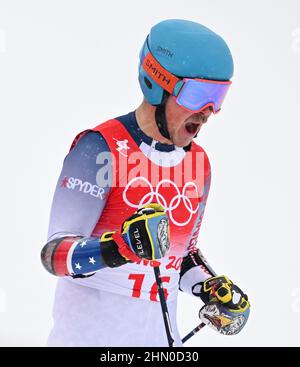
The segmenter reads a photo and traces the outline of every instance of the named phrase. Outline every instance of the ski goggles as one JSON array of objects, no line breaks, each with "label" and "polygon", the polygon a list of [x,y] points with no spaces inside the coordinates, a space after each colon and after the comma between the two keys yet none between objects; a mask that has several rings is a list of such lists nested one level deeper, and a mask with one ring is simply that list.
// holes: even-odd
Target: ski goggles
[{"label": "ski goggles", "polygon": [[221,107],[232,81],[219,81],[196,78],[187,78],[181,79],[171,73],[161,66],[149,51],[145,56],[143,60],[142,65],[147,74],[161,87],[176,97],[176,103],[191,112],[196,113],[202,111],[208,106],[212,107],[213,113],[216,113],[220,111]]}]

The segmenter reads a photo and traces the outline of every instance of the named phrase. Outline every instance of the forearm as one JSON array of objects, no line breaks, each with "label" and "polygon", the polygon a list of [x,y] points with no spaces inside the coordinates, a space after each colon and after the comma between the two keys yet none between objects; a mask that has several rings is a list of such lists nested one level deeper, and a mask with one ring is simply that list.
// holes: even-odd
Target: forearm
[{"label": "forearm", "polygon": [[216,275],[212,268],[210,266],[205,259],[199,249],[195,247],[189,250],[187,254],[183,257],[183,261],[181,267],[179,289],[189,294],[199,297],[201,292],[202,286],[204,281]]},{"label": "forearm", "polygon": [[106,267],[114,267],[122,265],[127,262],[119,253],[116,245],[107,232],[99,238],[76,236],[67,236],[54,239],[47,243],[42,250],[41,255],[42,262],[47,271],[56,276],[76,276],[92,274]]},{"label": "forearm", "polygon": [[[127,219],[122,225],[123,233],[114,232],[104,232],[101,236],[101,238],[77,236],[65,236],[53,239],[44,246],[41,254],[42,262],[45,268],[51,273],[58,276],[64,276],[69,275],[74,277],[92,275],[97,271],[108,266],[112,268],[121,266],[130,261],[134,262],[138,261],[142,258],[153,260],[164,257],[169,248],[168,225],[168,218],[162,206],[158,204],[150,204],[145,207],[140,209]],[[167,237],[162,240],[157,240],[158,228],[159,224],[160,230],[167,234]],[[135,237],[138,232],[139,236]]]},{"label": "forearm", "polygon": [[41,257],[42,262],[46,270],[52,274],[58,276],[62,276],[84,274],[92,273],[101,269],[106,266],[101,256],[99,240],[95,238],[73,237],[66,237],[56,238],[47,243],[42,250]]}]

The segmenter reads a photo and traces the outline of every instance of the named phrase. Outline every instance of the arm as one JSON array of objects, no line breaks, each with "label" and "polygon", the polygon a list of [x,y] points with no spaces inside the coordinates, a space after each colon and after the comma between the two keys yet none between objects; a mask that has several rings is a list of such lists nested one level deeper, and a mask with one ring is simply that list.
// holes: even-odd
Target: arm
[{"label": "arm", "polygon": [[[103,137],[97,132],[87,132],[77,143],[65,158],[62,170],[56,188],[52,204],[47,243],[44,247],[41,254],[43,266],[51,273],[59,276],[68,275],[79,275],[97,271],[107,266],[106,262],[100,249],[99,239],[90,236],[106,204],[107,199],[111,187],[112,177],[109,148]],[[103,152],[107,152],[107,179],[101,178],[97,173],[101,166],[96,163],[97,156]],[[116,254],[116,260],[124,264],[124,259]]]},{"label": "arm", "polygon": [[206,261],[199,249],[195,248],[189,250],[187,254],[183,257],[183,261],[181,266],[180,279],[180,290],[181,290],[193,296],[200,297],[203,284],[206,280],[214,276],[215,274],[214,272]]},{"label": "arm", "polygon": [[214,273],[204,258],[200,251],[196,246],[198,236],[202,222],[210,187],[211,178],[210,173],[205,180],[201,203],[199,203],[198,216],[196,221],[190,238],[187,245],[187,249],[185,253],[181,267],[179,287],[181,290],[192,295],[199,297],[203,282],[214,275]]},{"label": "arm", "polygon": [[[168,226],[167,216],[162,207],[150,204],[136,212],[124,222],[120,232],[104,232],[99,238],[91,237],[93,230],[99,219],[106,204],[112,181],[112,169],[111,158],[107,144],[100,134],[88,131],[77,143],[65,159],[62,171],[58,181],[52,205],[48,237],[48,241],[42,250],[41,257],[44,267],[52,274],[59,276],[83,277],[92,275],[97,271],[107,267],[117,267],[129,262],[139,262],[141,258],[153,260],[163,257],[169,246],[169,242],[162,243],[157,240],[158,225],[163,221]],[[106,165],[107,175],[100,177],[98,170],[100,166],[96,163],[98,155],[104,152],[108,152]],[[143,234],[142,244],[136,237],[137,233]]]},{"label": "arm", "polygon": [[203,301],[205,305],[200,309],[199,316],[204,323],[209,325],[214,329],[219,332],[226,335],[231,335],[236,334],[242,330],[248,319],[250,310],[250,306],[247,295],[229,279],[223,275],[219,276],[214,271],[207,262],[201,252],[195,245],[201,224],[210,184],[210,177],[205,184],[203,199],[199,206],[199,213],[198,220],[196,224],[196,234],[193,233],[186,253],[181,266],[179,288],[183,291],[195,296]]}]

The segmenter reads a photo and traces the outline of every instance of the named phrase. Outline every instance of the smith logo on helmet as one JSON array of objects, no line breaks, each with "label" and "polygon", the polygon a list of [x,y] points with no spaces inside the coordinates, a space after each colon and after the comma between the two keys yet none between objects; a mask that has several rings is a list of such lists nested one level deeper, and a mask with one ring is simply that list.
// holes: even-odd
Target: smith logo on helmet
[{"label": "smith logo on helmet", "polygon": [[176,84],[179,80],[177,77],[163,67],[153,56],[150,52],[147,53],[145,57],[142,64],[143,68],[150,77],[160,86],[171,94],[172,94]]},{"label": "smith logo on helmet", "polygon": [[148,70],[151,75],[156,77],[156,78],[161,80],[161,82],[166,83],[164,84],[169,85],[171,81],[171,79],[165,76],[158,68],[153,65],[149,59],[146,59],[145,65],[148,69]]}]

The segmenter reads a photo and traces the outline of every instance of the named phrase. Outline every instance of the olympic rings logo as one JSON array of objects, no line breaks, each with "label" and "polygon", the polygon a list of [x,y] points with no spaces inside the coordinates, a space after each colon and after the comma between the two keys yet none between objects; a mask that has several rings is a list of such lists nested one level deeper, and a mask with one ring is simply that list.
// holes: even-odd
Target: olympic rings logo
[{"label": "olympic rings logo", "polygon": [[[156,202],[163,206],[165,210],[169,215],[170,220],[177,226],[183,226],[187,225],[190,221],[192,217],[198,210],[198,204],[196,208],[193,208],[192,203],[190,199],[186,194],[186,192],[189,187],[193,187],[196,191],[198,198],[198,188],[194,182],[187,182],[184,186],[181,193],[177,185],[172,181],[168,179],[160,180],[155,189],[154,189],[151,183],[144,177],[140,176],[134,178],[129,181],[125,188],[123,192],[123,199],[125,203],[129,206],[137,209],[143,206],[152,203],[154,198]],[[133,203],[128,199],[127,194],[128,190],[132,184],[137,181],[142,181],[148,186],[150,191],[140,200],[138,204]],[[166,200],[164,196],[159,192],[160,188],[165,182],[169,184],[176,190],[176,195],[173,197],[168,206]],[[173,215],[173,211],[182,203],[182,201],[189,214],[188,218],[182,222],[176,221]]]}]

